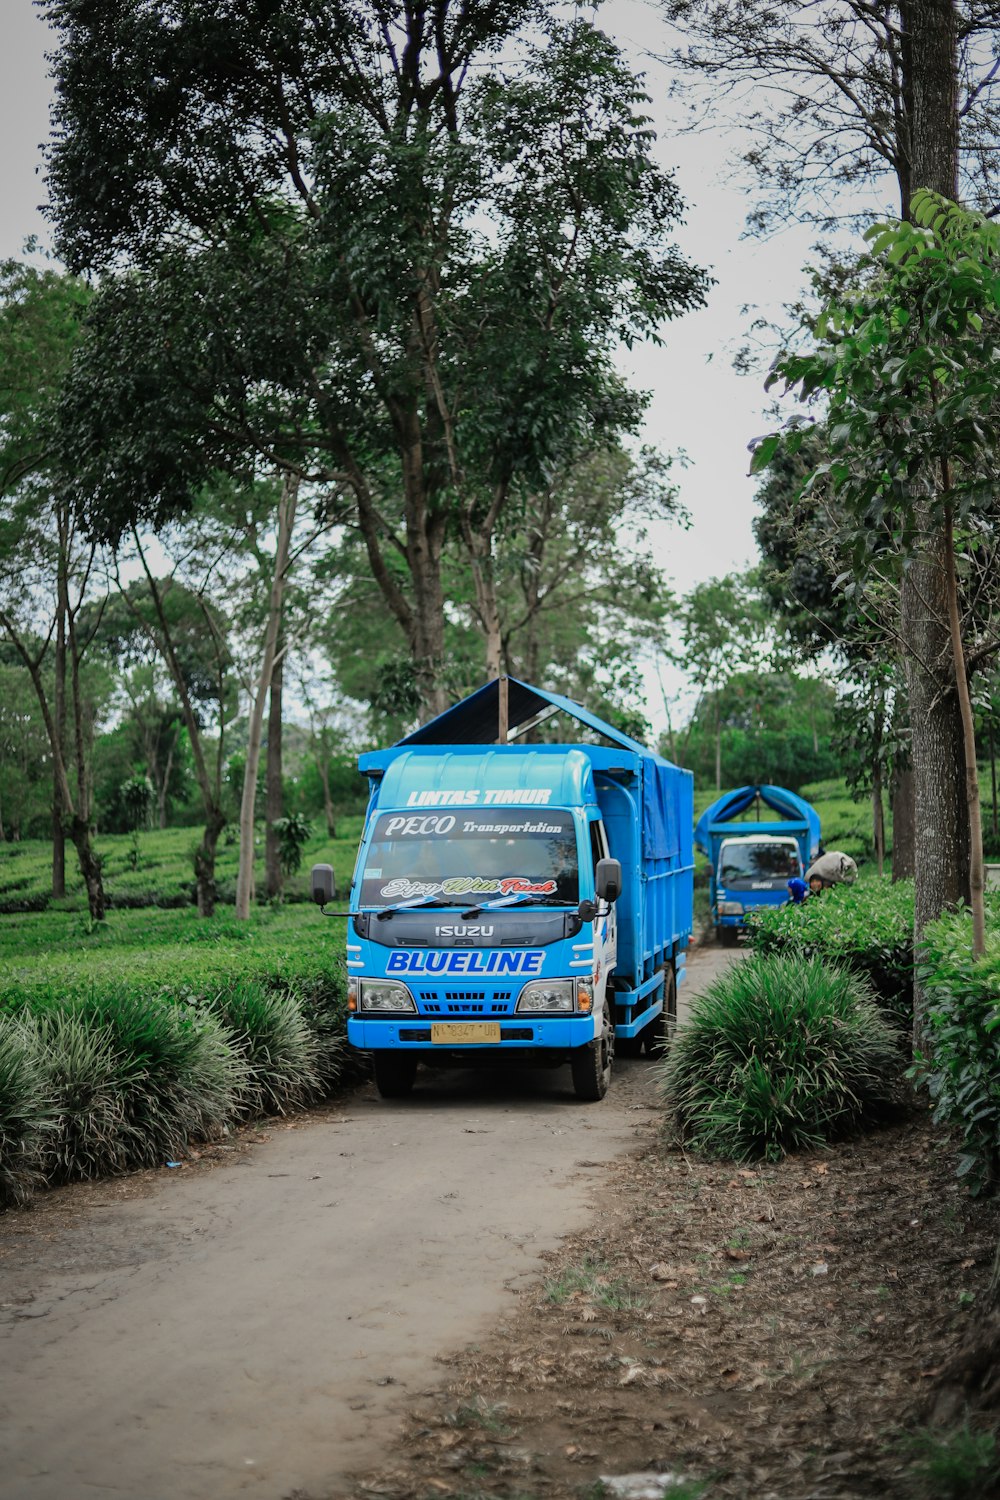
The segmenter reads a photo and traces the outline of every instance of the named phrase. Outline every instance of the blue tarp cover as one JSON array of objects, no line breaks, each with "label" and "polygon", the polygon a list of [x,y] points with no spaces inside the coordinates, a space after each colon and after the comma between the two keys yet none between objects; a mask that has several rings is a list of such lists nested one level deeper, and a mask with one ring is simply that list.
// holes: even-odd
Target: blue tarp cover
[{"label": "blue tarp cover", "polygon": [[[815,809],[802,798],[787,789],[768,785],[742,786],[726,793],[704,811],[695,827],[695,844],[706,854],[710,854],[709,835],[711,826],[737,819],[758,798],[784,821],[805,823],[808,827],[810,854],[814,855],[818,848],[820,837],[820,819]],[[738,836],[740,829],[736,824],[732,833]]]},{"label": "blue tarp cover", "polygon": [[672,788],[673,779],[677,776],[677,768],[666,762],[650,756],[644,763],[643,832],[643,855],[646,860],[676,857],[680,851],[676,801]]}]

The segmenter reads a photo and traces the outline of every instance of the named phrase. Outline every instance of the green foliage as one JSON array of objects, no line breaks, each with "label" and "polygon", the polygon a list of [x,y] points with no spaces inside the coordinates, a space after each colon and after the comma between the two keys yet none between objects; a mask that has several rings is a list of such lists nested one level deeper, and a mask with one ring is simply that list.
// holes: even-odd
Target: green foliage
[{"label": "green foliage", "polygon": [[35,1030],[26,1019],[0,1015],[0,1207],[25,1202],[40,1178],[43,1152],[54,1125],[52,1102],[47,1091],[45,1070]]},{"label": "green foliage", "polygon": [[913,1075],[927,1084],[934,1107],[934,1120],[953,1129],[959,1143],[958,1174],[975,1193],[993,1187],[1000,1179],[1000,1072],[997,1062],[1000,1039],[1000,898],[995,893],[987,901],[987,953],[977,962],[971,957],[970,916],[967,910],[941,917],[925,929],[919,970],[928,995],[929,1057],[917,1055]]},{"label": "green foliage", "polygon": [[126,1118],[127,1089],[137,1086],[144,1064],[123,1054],[114,1044],[112,1031],[83,1010],[48,1009],[33,1017],[47,1090],[53,1102],[55,1130],[45,1141],[41,1168],[47,1181],[58,1183],[77,1178],[98,1178],[128,1169],[133,1133]]},{"label": "green foliage", "polygon": [[71,1000],[71,1014],[79,1016],[87,1027],[103,1033],[120,1064],[119,1082],[128,1166],[154,1167],[183,1152],[192,1139],[213,1139],[237,1113],[237,1102],[246,1087],[245,1072],[240,1055],[229,1045],[226,1031],[218,1020],[170,997],[135,993],[123,984]]},{"label": "green foliage", "polygon": [[754,956],[722,973],[694,1003],[689,1021],[677,1033],[663,1068],[664,1098],[693,1147],[708,1154],[742,1161],[762,1157],[773,1160],[790,1151],[813,1148],[883,1115],[892,1105],[900,1064],[897,1036],[875,1003],[866,985],[849,971],[825,964],[817,958]]},{"label": "green foliage", "polygon": [[284,1111],[316,1098],[346,1074],[342,926],[321,920],[311,906],[257,910],[246,924],[224,914],[207,923],[193,911],[115,912],[100,925],[68,912],[7,919],[0,928],[0,1195],[23,1199],[35,1180],[61,1181],[154,1165],[255,1111]]},{"label": "green foliage", "polygon": [[792,955],[840,963],[865,980],[899,1027],[908,1029],[912,1018],[913,932],[913,882],[864,879],[851,887],[837,886],[800,904],[758,909],[747,924],[748,941],[758,955]]},{"label": "green foliage", "polygon": [[279,849],[279,857],[282,869],[286,875],[296,874],[301,867],[304,848],[312,836],[312,828],[308,819],[296,812],[274,821],[272,826],[278,837]]},{"label": "green foliage", "polygon": [[[834,297],[814,322],[815,349],[781,357],[769,382],[782,378],[807,401],[821,394],[826,400],[824,445],[829,458],[814,469],[811,483],[827,483],[853,516],[852,567],[859,579],[879,571],[887,553],[914,551],[920,543],[917,504],[925,500],[940,522],[948,512],[966,523],[994,507],[997,447],[995,371],[1000,354],[1000,227],[932,193],[921,191],[913,197],[913,222],[885,221],[868,230],[869,259],[861,264],[862,285]],[[794,456],[816,429],[799,424],[784,439],[772,434],[755,452],[753,470],[765,469],[781,447]]]},{"label": "green foliage", "polygon": [[950,1430],[922,1429],[907,1435],[901,1446],[909,1460],[908,1475],[918,1487],[915,1493],[922,1500],[986,1500],[996,1494],[1000,1478],[1000,1458],[995,1432],[976,1430],[966,1424],[959,1428]]},{"label": "green foliage", "polygon": [[213,1000],[212,1007],[229,1031],[229,1042],[243,1062],[244,1077],[239,1096],[239,1110],[246,1115],[281,1114],[315,1100],[323,1092],[318,1068],[320,1044],[298,1001],[290,994],[278,993],[259,983],[236,983]]},{"label": "green foliage", "polygon": [[[111,909],[189,907],[193,899],[191,852],[195,840],[189,827],[143,833],[141,867],[132,867],[130,838],[121,835],[99,834],[93,842],[102,862],[102,872]],[[45,840],[25,840],[19,843],[0,843],[0,914],[44,911],[50,904],[52,846]],[[346,884],[354,864],[362,823],[361,817],[354,813],[338,820],[338,837],[332,840],[318,830],[303,849],[303,870],[289,880],[285,893],[285,903],[309,902],[308,866],[317,861],[333,863],[341,882]],[[217,859],[217,877],[232,903],[239,845],[220,843]],[[67,868],[67,907],[77,908],[86,905],[82,881],[76,868]],[[4,933],[0,928],[0,962],[4,946]]]}]

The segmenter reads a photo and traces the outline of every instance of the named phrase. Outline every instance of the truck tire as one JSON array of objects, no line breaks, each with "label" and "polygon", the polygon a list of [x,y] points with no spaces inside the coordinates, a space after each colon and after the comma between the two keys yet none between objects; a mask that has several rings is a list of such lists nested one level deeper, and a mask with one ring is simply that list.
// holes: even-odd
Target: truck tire
[{"label": "truck tire", "polygon": [[585,1046],[574,1049],[571,1054],[571,1068],[575,1093],[578,1098],[590,1102],[597,1102],[606,1095],[611,1079],[615,1045],[615,1036],[610,1007],[606,1001],[603,1013],[603,1022],[601,1035]]},{"label": "truck tire", "polygon": [[666,1055],[672,1042],[677,1023],[677,1000],[676,977],[672,963],[668,963],[663,966],[664,981],[663,1000],[663,1010],[645,1030],[645,1042],[649,1056],[653,1058],[660,1058]]},{"label": "truck tire", "polygon": [[729,926],[719,925],[716,930],[718,940],[723,947],[734,947],[738,946],[739,938],[739,928],[735,926],[727,925]]},{"label": "truck tire", "polygon": [[385,1099],[393,1099],[406,1097],[411,1093],[414,1083],[417,1066],[417,1060],[413,1056],[384,1051],[373,1053],[374,1078],[377,1090],[380,1096]]}]

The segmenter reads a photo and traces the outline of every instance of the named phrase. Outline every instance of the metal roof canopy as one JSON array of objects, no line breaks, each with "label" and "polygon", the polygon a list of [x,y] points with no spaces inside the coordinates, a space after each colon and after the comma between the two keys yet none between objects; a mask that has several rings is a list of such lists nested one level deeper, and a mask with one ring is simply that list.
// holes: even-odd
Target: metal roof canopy
[{"label": "metal roof canopy", "polygon": [[[426,745],[493,744],[497,742],[500,718],[500,679],[493,679],[483,687],[399,741],[398,745]],[[510,677],[506,679],[508,731],[517,730],[544,715],[548,717],[557,710],[564,712],[611,742],[641,756],[660,759],[646,747],[602,720],[574,701]]]}]

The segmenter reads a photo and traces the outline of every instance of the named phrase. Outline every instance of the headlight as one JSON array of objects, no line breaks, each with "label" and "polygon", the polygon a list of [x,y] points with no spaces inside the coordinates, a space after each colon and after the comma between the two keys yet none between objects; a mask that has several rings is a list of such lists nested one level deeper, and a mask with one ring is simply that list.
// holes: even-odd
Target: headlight
[{"label": "headlight", "polygon": [[360,985],[360,1012],[402,1013],[411,1013],[417,1010],[411,994],[406,986],[397,982],[377,980],[361,980]]},{"label": "headlight", "polygon": [[725,901],[718,902],[718,913],[721,915],[744,915],[744,906],[741,902]]},{"label": "headlight", "polygon": [[543,1013],[547,1012],[570,1013],[574,1012],[576,986],[573,980],[567,979],[533,980],[522,988],[515,1010],[521,1013]]}]

